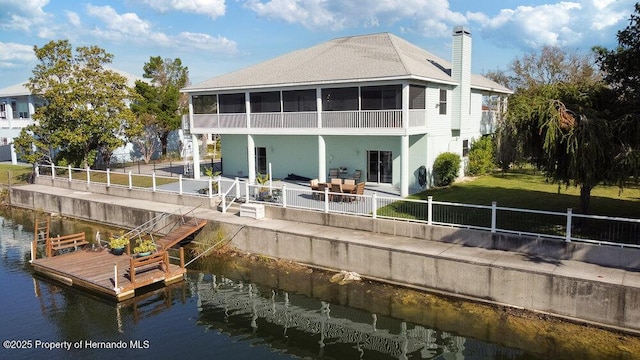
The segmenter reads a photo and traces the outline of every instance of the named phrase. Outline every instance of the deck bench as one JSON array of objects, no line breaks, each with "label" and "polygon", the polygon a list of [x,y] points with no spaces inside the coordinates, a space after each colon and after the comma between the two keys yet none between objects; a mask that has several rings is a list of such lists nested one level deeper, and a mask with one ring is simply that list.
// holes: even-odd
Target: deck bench
[{"label": "deck bench", "polygon": [[169,270],[169,266],[168,253],[165,251],[159,251],[150,255],[142,257],[132,257],[130,260],[129,276],[131,283],[135,283],[135,275],[141,273],[158,268],[162,269],[166,274]]},{"label": "deck bench", "polygon": [[57,251],[73,248],[84,247],[90,243],[86,240],[85,233],[84,232],[63,236],[54,237],[48,239],[47,256],[50,257],[54,255]]}]

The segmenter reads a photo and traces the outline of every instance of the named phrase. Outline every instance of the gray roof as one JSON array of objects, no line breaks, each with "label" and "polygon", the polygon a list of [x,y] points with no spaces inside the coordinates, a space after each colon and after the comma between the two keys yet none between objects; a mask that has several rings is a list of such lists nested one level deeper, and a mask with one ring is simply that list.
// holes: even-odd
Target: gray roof
[{"label": "gray roof", "polygon": [[[448,84],[455,84],[451,77],[451,63],[440,58],[390,33],[379,33],[369,35],[355,36],[335,39],[306,49],[298,50],[264,62],[230,73],[215,77],[197,84],[182,89],[187,92],[199,91],[209,91],[270,87],[294,86],[369,80],[402,79],[412,78]],[[473,75],[471,82],[473,88],[511,93],[509,89],[479,75]]]},{"label": "gray roof", "polygon": [[[26,87],[27,81],[7,87],[0,90],[0,97],[5,97],[26,96],[31,94],[31,91]],[[130,88],[135,86],[135,81],[138,80],[148,82],[148,80],[138,76],[116,69],[105,67],[106,69],[114,71],[126,78],[127,84]]]}]

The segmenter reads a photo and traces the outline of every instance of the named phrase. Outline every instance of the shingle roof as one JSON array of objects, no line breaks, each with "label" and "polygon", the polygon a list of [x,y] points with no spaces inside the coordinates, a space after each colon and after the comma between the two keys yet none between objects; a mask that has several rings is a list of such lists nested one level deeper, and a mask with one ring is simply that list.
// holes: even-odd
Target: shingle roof
[{"label": "shingle roof", "polygon": [[[380,33],[368,35],[356,36],[335,39],[309,48],[298,50],[264,62],[230,73],[215,77],[183,89],[188,92],[195,91],[234,89],[305,85],[366,80],[379,80],[397,78],[414,78],[444,83],[455,84],[451,77],[450,63],[390,33]],[[494,89],[501,92],[511,92],[504,87],[479,75],[472,77],[472,87],[479,86],[483,89]]]},{"label": "shingle roof", "polygon": [[[7,87],[0,90],[0,97],[25,96],[31,94],[31,91],[26,87],[27,81]],[[106,69],[114,71],[125,77],[129,87],[134,87],[137,80],[148,82],[148,80],[143,78],[114,68],[106,67]]]}]

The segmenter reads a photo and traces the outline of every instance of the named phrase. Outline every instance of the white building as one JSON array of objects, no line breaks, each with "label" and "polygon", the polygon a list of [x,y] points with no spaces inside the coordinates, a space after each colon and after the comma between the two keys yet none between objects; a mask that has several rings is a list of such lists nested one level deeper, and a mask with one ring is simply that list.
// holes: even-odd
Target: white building
[{"label": "white building", "polygon": [[[299,50],[241,70],[216,77],[182,89],[191,96],[188,129],[195,139],[196,134],[221,134],[223,154],[223,176],[246,176],[253,182],[257,173],[267,173],[267,164],[271,164],[274,178],[283,178],[293,174],[325,181],[332,169],[350,174],[360,169],[367,184],[390,184],[399,189],[402,197],[431,184],[431,169],[436,156],[443,152],[454,152],[464,156],[472,140],[493,132],[493,110],[486,107],[488,97],[509,95],[510,90],[486,78],[471,73],[471,34],[465,27],[456,27],[453,33],[452,59],[450,63],[392,34],[383,33],[335,39],[307,49]],[[200,176],[198,147],[194,146],[194,175]],[[427,172],[426,180],[420,176],[425,168]]]}]

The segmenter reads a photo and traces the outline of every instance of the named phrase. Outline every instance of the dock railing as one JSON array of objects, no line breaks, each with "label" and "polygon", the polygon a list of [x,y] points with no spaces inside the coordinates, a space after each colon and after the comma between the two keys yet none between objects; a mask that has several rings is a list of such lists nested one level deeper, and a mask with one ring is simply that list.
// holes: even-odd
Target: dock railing
[{"label": "dock railing", "polygon": [[[579,214],[574,213],[570,208],[565,212],[560,212],[502,207],[495,202],[490,205],[479,205],[434,201],[431,196],[426,200],[400,198],[380,195],[376,193],[360,195],[313,191],[309,188],[300,188],[288,187],[284,184],[280,186],[271,186],[268,195],[261,191],[264,185],[250,184],[237,178],[233,181],[220,178],[206,180],[209,184],[216,183],[218,189],[217,193],[210,190],[204,194],[196,192],[183,192],[182,179],[173,177],[167,181],[179,182],[178,192],[185,196],[197,196],[220,197],[225,212],[229,207],[226,201],[235,190],[234,202],[240,199],[247,203],[261,203],[271,206],[287,207],[327,213],[335,213],[412,222],[417,222],[435,225],[482,230],[497,233],[505,233],[557,239],[566,242],[577,241],[611,246],[640,248],[640,219]],[[67,167],[44,166],[36,168],[37,176],[59,177],[64,176],[70,181],[86,182],[88,187],[93,182],[106,182],[107,186],[125,186],[138,188],[144,191],[168,191],[156,189],[156,181],[163,178],[152,175],[129,175],[117,185],[113,182],[109,171],[100,171]]]}]

